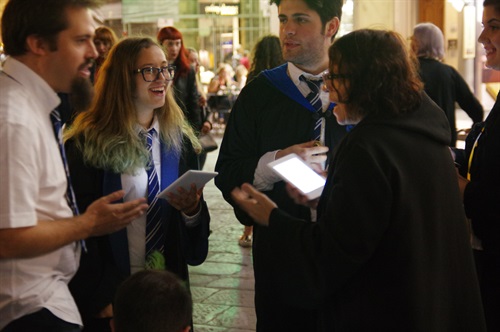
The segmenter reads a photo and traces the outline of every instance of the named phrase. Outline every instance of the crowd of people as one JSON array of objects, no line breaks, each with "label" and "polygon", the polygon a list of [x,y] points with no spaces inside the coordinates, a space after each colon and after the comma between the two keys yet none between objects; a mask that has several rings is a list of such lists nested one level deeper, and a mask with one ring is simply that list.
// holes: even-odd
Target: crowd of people
[{"label": "crowd of people", "polygon": [[[387,30],[359,29],[338,38],[343,0],[272,0],[279,10],[279,36],[264,36],[234,69],[222,63],[206,88],[200,83],[198,52],[184,43],[182,32],[171,26],[160,29],[155,37],[134,36],[118,38],[110,27],[95,28],[91,10],[99,5],[97,0],[8,0],[2,18],[2,38],[7,56],[0,71],[0,171],[2,196],[0,203],[0,331],[107,331],[193,331],[188,265],[202,265],[208,254],[211,216],[201,187],[177,188],[163,199],[156,196],[188,170],[202,170],[206,156],[198,138],[211,132],[209,96],[235,90],[237,97],[230,108],[217,162],[215,183],[245,229],[238,242],[242,247],[252,247],[257,331],[500,331],[500,216],[496,207],[500,204],[500,108],[498,99],[484,122],[482,107],[458,72],[444,63],[444,38],[439,28],[429,22],[416,25],[409,48],[401,34]],[[313,200],[270,170],[267,164],[294,153],[327,181],[320,197]],[[478,40],[486,51],[486,66],[500,71],[500,0],[483,0],[483,30]],[[455,102],[464,109],[474,122],[463,150],[456,148]]]}]

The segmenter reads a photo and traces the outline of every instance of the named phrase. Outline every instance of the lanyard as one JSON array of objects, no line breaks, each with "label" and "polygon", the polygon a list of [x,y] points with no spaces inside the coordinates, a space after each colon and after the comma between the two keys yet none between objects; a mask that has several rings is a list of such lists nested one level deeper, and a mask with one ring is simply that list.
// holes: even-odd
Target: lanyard
[{"label": "lanyard", "polygon": [[477,147],[479,139],[483,133],[485,128],[484,126],[481,130],[481,131],[475,141],[469,157],[468,164],[467,174],[467,178],[470,182],[471,179],[471,176],[470,171],[473,158],[475,150]]}]

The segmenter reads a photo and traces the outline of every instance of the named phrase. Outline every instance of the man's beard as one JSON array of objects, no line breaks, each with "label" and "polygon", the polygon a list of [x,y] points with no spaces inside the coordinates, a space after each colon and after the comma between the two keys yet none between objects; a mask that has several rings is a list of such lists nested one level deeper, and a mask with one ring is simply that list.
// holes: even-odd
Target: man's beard
[{"label": "man's beard", "polygon": [[93,85],[88,78],[78,77],[72,80],[71,87],[71,94],[70,92],[71,100],[71,104],[74,109],[74,112],[77,113],[88,110],[92,101],[94,93]]}]

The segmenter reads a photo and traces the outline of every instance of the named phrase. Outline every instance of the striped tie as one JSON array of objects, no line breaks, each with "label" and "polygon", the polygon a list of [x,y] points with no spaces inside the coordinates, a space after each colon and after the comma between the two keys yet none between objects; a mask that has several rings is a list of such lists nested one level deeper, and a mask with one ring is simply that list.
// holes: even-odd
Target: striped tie
[{"label": "striped tie", "polygon": [[321,134],[322,118],[323,114],[322,109],[322,102],[320,98],[320,88],[323,80],[314,80],[306,78],[303,74],[298,78],[302,81],[306,83],[311,91],[306,97],[306,98],[313,107],[315,111],[314,118],[316,120],[313,131],[312,139],[317,141],[321,141]]},{"label": "striped tie", "polygon": [[164,238],[163,229],[161,221],[161,205],[157,195],[159,192],[160,185],[154,163],[152,149],[153,136],[156,132],[155,129],[151,129],[147,133],[143,133],[146,137],[147,148],[149,152],[150,159],[147,167],[148,183],[148,202],[149,206],[147,211],[146,234],[146,258],[156,251],[163,253],[164,249]]},{"label": "striped tie", "polygon": [[[72,185],[70,175],[68,164],[63,143],[62,138],[62,125],[60,113],[56,108],[50,114],[50,119],[52,123],[54,131],[55,136],[58,143],[59,148],[65,171],[66,175],[67,183],[66,193],[65,197],[68,204],[72,211],[74,216],[79,215],[79,211],[76,203],[76,199]],[[81,241],[82,248],[86,251],[86,248],[84,240]]]}]

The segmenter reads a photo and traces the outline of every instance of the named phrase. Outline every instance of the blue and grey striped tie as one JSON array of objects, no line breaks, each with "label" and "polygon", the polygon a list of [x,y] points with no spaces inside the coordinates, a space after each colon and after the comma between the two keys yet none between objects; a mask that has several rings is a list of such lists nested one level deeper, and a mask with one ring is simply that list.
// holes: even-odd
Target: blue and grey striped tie
[{"label": "blue and grey striped tie", "polygon": [[164,238],[163,229],[161,221],[161,204],[157,196],[159,192],[160,186],[157,173],[154,164],[152,149],[153,136],[156,132],[155,129],[152,129],[145,133],[147,146],[150,158],[147,169],[148,179],[148,202],[149,206],[147,211],[146,234],[146,257],[147,257],[156,251],[163,253],[164,249]]},{"label": "blue and grey striped tie", "polygon": [[306,97],[306,98],[313,107],[316,113],[314,118],[316,119],[312,136],[312,140],[321,141],[321,134],[322,118],[323,114],[322,109],[322,102],[320,96],[320,91],[322,80],[314,80],[306,78],[303,74],[298,78],[302,81],[306,83],[311,91]]}]

